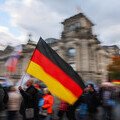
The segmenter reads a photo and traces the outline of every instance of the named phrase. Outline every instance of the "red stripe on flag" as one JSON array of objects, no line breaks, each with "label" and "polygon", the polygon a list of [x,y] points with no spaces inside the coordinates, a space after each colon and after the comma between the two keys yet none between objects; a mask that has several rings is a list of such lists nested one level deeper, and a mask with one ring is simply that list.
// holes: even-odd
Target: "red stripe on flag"
[{"label": "red stripe on flag", "polygon": [[111,82],[120,82],[120,80],[114,80]]},{"label": "red stripe on flag", "polygon": [[34,53],[31,59],[31,61],[32,61],[37,64],[41,66],[44,70],[45,72],[49,74],[49,75],[53,77],[57,80],[65,87],[71,91],[76,97],[79,97],[83,92],[80,86],[72,79],[57,66],[54,64],[47,58],[36,49],[35,49]]}]

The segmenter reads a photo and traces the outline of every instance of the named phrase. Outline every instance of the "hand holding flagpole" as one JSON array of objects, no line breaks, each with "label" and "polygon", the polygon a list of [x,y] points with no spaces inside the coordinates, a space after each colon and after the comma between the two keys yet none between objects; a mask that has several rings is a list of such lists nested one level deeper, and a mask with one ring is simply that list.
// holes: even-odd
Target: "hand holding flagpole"
[{"label": "hand holding flagpole", "polygon": [[20,86],[17,88],[20,90],[22,90],[22,86],[21,86],[26,75],[26,72],[22,77],[22,79],[20,83]]}]

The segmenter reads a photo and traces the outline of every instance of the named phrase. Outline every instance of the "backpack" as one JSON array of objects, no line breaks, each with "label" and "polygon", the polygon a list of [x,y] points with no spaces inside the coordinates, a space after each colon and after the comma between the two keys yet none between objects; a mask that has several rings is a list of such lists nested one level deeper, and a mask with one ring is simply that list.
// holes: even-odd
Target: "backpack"
[{"label": "backpack", "polygon": [[40,111],[41,109],[44,104],[44,100],[45,102],[44,98],[43,98],[39,99],[38,105]]},{"label": "backpack", "polygon": [[83,103],[77,108],[78,117],[79,116],[86,116],[87,115],[87,111],[88,107],[87,104]]}]

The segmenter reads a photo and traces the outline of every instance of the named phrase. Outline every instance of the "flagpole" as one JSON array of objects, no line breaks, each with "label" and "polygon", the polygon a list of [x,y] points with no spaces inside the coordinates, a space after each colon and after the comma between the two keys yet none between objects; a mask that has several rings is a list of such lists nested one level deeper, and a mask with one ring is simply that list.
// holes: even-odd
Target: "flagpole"
[{"label": "flagpole", "polygon": [[26,75],[26,71],[22,78],[20,85],[21,86],[23,82],[23,78],[24,79]]}]

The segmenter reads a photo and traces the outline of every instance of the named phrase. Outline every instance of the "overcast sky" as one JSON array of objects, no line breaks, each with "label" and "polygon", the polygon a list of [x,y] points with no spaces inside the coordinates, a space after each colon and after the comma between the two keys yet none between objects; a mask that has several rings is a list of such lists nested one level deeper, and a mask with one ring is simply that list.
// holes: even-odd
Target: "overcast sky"
[{"label": "overcast sky", "polygon": [[94,34],[98,35],[98,39],[102,42],[102,44],[108,45],[117,44],[115,45],[120,45],[120,1],[118,0],[0,0],[0,43],[5,44],[10,44],[17,45],[15,44],[25,43],[28,39],[28,35],[30,32],[33,36],[32,35],[32,40],[36,41],[36,43],[41,35],[44,39],[48,38],[52,38],[51,37],[60,39],[61,33],[63,29],[62,26],[61,22],[70,17],[76,14],[78,14],[77,12],[77,8],[81,8],[82,11],[95,25],[93,29]]}]

